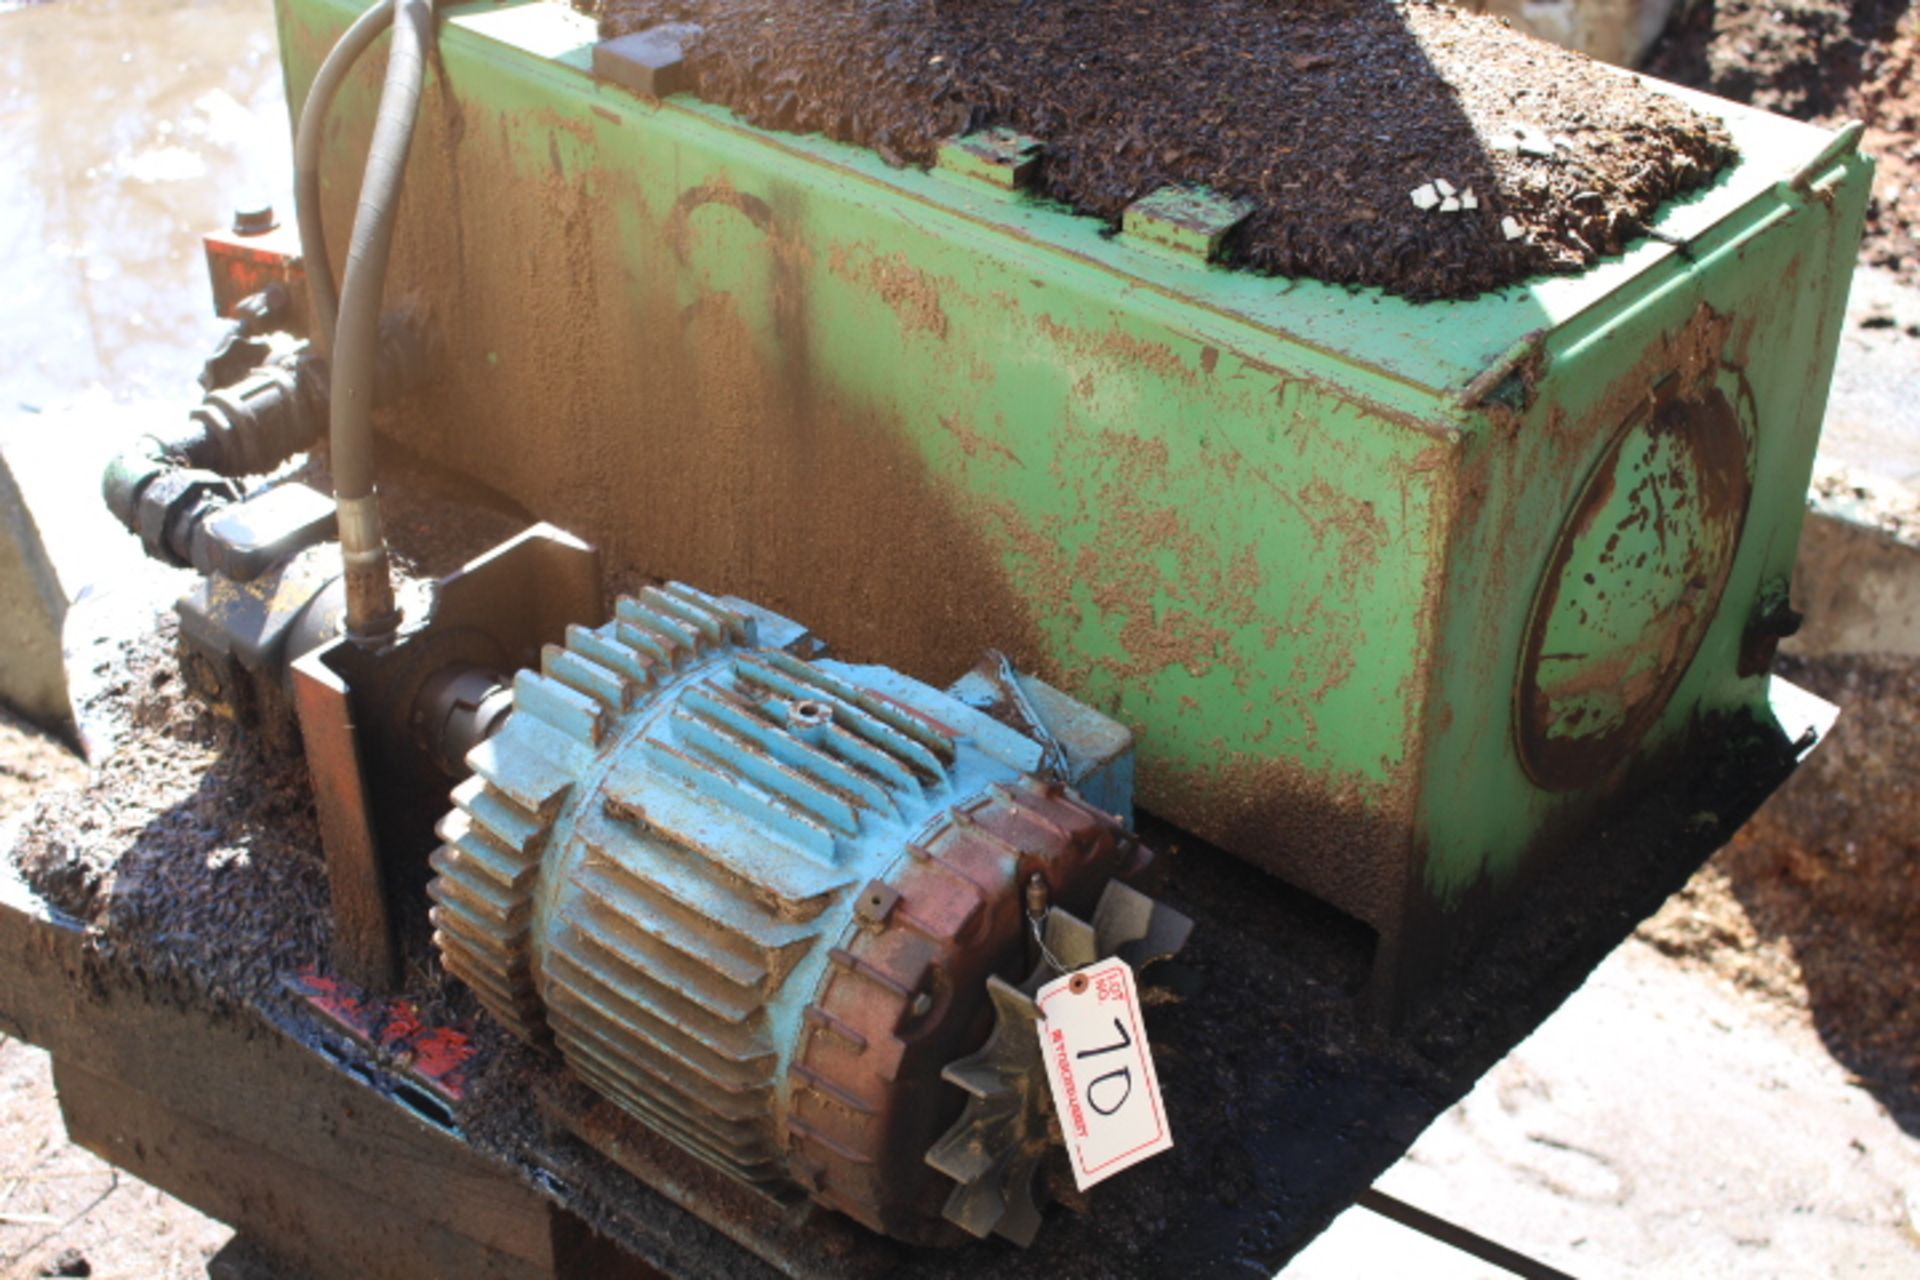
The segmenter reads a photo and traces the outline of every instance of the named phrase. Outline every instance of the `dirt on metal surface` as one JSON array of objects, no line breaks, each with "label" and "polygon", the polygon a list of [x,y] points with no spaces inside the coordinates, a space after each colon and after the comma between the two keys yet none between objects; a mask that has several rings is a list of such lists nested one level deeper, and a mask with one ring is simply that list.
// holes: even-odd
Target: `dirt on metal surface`
[{"label": "dirt on metal surface", "polygon": [[1235,262],[1261,272],[1385,288],[1414,299],[1472,296],[1541,272],[1575,272],[1633,240],[1665,199],[1704,186],[1734,153],[1719,124],[1597,63],[1518,34],[1495,20],[1430,4],[1364,0],[1210,0],[1203,6],[1100,0],[1038,7],[1009,0],[835,0],[798,6],[779,0],[579,0],[610,38],[670,21],[701,25],[685,51],[693,90],[765,128],[827,136],[870,147],[894,164],[930,165],[940,140],[985,125],[1008,125],[1047,143],[1037,190],[1116,225],[1126,205],[1168,184],[1197,184],[1257,204],[1231,253]]},{"label": "dirt on metal surface", "polygon": [[[984,647],[998,645],[1026,670],[1048,646],[999,568],[1000,554],[978,520],[915,452],[898,418],[854,401],[814,379],[806,359],[810,247],[775,225],[778,325],[789,359],[762,359],[749,303],[718,290],[686,309],[669,272],[630,288],[616,241],[600,234],[601,197],[574,173],[554,171],[542,181],[538,201],[500,200],[493,193],[526,181],[493,149],[464,144],[430,81],[409,190],[442,193],[464,236],[439,235],[430,219],[400,220],[397,251],[416,275],[451,290],[435,302],[450,353],[490,352],[486,364],[470,358],[404,431],[424,455],[455,458],[600,547],[610,591],[629,589],[646,572],[745,597],[815,628],[848,661],[884,661],[938,687],[972,667]],[[539,272],[497,272],[498,246],[543,242],[565,267],[566,289]],[[697,210],[745,204],[741,193],[711,183],[681,194],[676,226],[692,229]],[[937,326],[924,292],[908,281],[891,302]],[[474,435],[476,417],[524,424],[511,441]],[[618,339],[636,327],[648,336],[641,360]],[[511,344],[496,340],[501,316],[523,316]],[[548,387],[568,385],[567,413],[557,418]],[[892,542],[876,551],[873,530],[889,529]],[[926,591],[932,565],[939,566],[941,591]],[[339,207],[336,222],[351,222],[351,203]],[[632,424],[621,430],[588,429],[594,423]],[[699,422],[700,431],[655,428]]]},{"label": "dirt on metal surface", "polygon": [[[1643,408],[1620,427],[1564,527],[1535,600],[1523,657],[1515,736],[1522,764],[1534,781],[1551,790],[1573,790],[1628,760],[1685,675],[1718,609],[1740,540],[1750,496],[1745,431],[1733,406],[1719,386],[1675,379],[1653,390]],[[1553,652],[1570,630],[1586,641],[1580,653]],[[1724,334],[1727,325],[1708,320],[1706,328]]]},{"label": "dirt on metal surface", "polygon": [[140,951],[142,964],[157,976],[189,962],[196,979],[225,998],[241,1000],[274,983],[273,970],[325,956],[327,891],[318,863],[304,763],[294,757],[235,750],[233,728],[186,696],[173,655],[172,626],[123,646],[124,672],[100,696],[123,725],[122,744],[81,787],[54,792],[33,812],[18,843],[19,863],[30,881],[52,904]]},{"label": "dirt on metal surface", "polygon": [[1832,125],[1857,117],[1869,126],[1860,148],[1878,163],[1862,261],[1895,271],[1908,283],[1920,283],[1920,15],[1909,0],[1704,0],[1673,26],[1646,63],[1651,74],[1790,116]]},{"label": "dirt on metal surface", "polygon": [[[116,747],[81,785],[50,790],[20,831],[16,855],[30,883],[58,908],[100,930],[109,943],[156,976],[189,972],[193,986],[235,1002],[273,998],[278,973],[326,961],[331,938],[327,890],[307,766],[299,755],[269,749],[190,697],[178,673],[174,619],[168,612],[148,635],[119,641],[112,678],[88,692],[82,720],[111,726]],[[521,527],[519,521],[471,501],[454,501],[456,487],[390,449],[382,452],[383,482],[400,497],[390,526],[403,579],[402,595],[421,605],[425,583]],[[326,487],[324,463],[315,463],[301,474]]]}]

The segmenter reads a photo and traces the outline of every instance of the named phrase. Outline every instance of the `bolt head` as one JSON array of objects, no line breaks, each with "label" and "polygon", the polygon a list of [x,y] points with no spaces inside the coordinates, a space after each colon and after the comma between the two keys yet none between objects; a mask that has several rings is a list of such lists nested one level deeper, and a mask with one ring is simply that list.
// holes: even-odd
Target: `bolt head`
[{"label": "bolt head", "polygon": [[235,206],[232,228],[235,235],[248,236],[262,235],[275,229],[279,225],[276,213],[271,203],[263,200],[250,200]]}]

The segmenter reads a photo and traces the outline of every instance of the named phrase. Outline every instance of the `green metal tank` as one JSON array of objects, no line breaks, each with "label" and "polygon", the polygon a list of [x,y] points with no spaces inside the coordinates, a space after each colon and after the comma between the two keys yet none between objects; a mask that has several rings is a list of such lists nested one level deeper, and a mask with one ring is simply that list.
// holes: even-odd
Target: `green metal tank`
[{"label": "green metal tank", "polygon": [[[614,566],[698,582],[810,620],[848,656],[951,680],[991,645],[1136,731],[1142,806],[1307,890],[1370,926],[1379,994],[1404,998],[1491,915],[1516,908],[1573,834],[1631,803],[1646,781],[1713,747],[1734,719],[1768,717],[1766,693],[1871,172],[1854,139],[1693,94],[1686,100],[1724,121],[1742,158],[1709,189],[1660,211],[1654,236],[1578,275],[1538,279],[1468,301],[1413,304],[1377,291],[1239,274],[1209,262],[1211,235],[1233,214],[1202,198],[1149,197],[1117,233],[1019,190],[1020,140],[978,137],[923,173],[820,138],[762,132],[686,94],[654,99],[594,76],[594,22],[555,3],[451,5],[409,172],[387,301],[424,310],[444,341],[445,376],[424,405],[383,424],[388,433],[599,543]],[[342,246],[377,88],[378,57],[349,83],[333,115],[326,173],[328,227]],[[359,0],[277,0],[290,100],[295,103]]]}]

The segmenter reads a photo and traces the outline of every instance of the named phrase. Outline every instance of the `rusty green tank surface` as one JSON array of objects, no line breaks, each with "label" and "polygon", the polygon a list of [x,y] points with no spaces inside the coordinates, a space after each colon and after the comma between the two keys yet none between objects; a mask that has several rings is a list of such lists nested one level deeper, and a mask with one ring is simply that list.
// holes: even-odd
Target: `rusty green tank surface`
[{"label": "rusty green tank surface", "polygon": [[[1375,930],[1380,991],[1405,992],[1585,829],[1632,800],[1637,780],[1686,761],[1728,716],[1766,716],[1769,645],[1788,617],[1786,591],[1870,174],[1853,139],[1689,94],[1726,123],[1743,158],[1707,191],[1662,210],[1654,237],[1580,275],[1543,279],[1470,301],[1414,305],[1379,292],[1239,274],[1210,260],[1236,210],[1197,192],[1156,193],[1115,232],[1021,192],[1046,140],[994,134],[948,146],[930,173],[822,139],[761,132],[683,93],[657,100],[596,74],[593,22],[555,3],[448,8],[386,296],[429,313],[445,346],[445,374],[424,408],[386,423],[387,431],[598,543],[615,566],[698,582],[809,618],[848,655],[950,680],[992,645],[1136,731],[1142,805],[1325,899]],[[377,56],[336,104],[326,168],[329,229],[343,248],[377,84]],[[358,0],[278,0],[290,99],[295,103]]]}]

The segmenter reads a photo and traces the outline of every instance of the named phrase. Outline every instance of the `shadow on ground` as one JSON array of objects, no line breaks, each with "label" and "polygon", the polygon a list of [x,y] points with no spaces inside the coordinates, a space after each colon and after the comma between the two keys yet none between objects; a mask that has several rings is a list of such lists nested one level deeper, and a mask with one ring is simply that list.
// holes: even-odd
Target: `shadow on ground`
[{"label": "shadow on ground", "polygon": [[1920,658],[1832,656],[1782,660],[1783,674],[1842,707],[1836,730],[1783,789],[1642,934],[1666,952],[1713,969],[1737,983],[1806,1006],[1827,1049],[1882,1103],[1907,1132],[1920,1135],[1920,948],[1920,683]]}]

